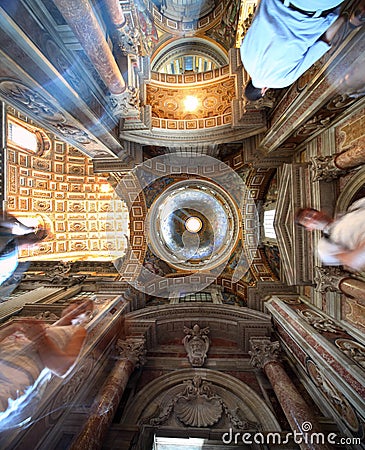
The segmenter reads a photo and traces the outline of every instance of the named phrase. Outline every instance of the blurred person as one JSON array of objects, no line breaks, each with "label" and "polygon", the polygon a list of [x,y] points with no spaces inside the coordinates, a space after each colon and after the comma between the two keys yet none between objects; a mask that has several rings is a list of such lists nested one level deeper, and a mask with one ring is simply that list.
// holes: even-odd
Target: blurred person
[{"label": "blurred person", "polygon": [[35,410],[48,381],[52,375],[65,378],[74,368],[86,337],[87,332],[83,324],[90,320],[93,309],[93,302],[89,300],[81,304],[71,304],[63,312],[60,320],[50,326],[35,318],[26,318],[12,322],[0,330],[0,432],[30,424]]},{"label": "blurred person", "polygon": [[[343,0],[261,0],[258,7],[251,25],[243,40],[240,50],[242,62],[251,79],[247,84],[245,90],[245,97],[249,100],[257,100],[263,97],[269,88],[283,88],[292,84],[320,58],[330,49],[332,41],[346,20],[345,16],[339,14]],[[351,27],[363,25],[365,17],[365,0],[360,0],[349,20]]]},{"label": "blurred person", "polygon": [[318,243],[318,254],[325,265],[344,265],[356,271],[365,270],[365,198],[362,198],[351,205],[345,214],[335,219],[332,218],[323,212],[312,208],[306,208],[298,210],[295,215],[295,222],[310,231],[315,230],[322,230],[323,236]]},{"label": "blurred person", "polygon": [[[45,228],[40,228],[30,227],[22,223],[14,217],[8,214],[2,213],[2,219],[0,219],[0,301],[5,297],[11,293],[11,291],[15,286],[7,288],[13,280],[11,280],[12,275],[16,272],[19,264],[18,259],[18,253],[22,248],[31,247],[46,238],[49,233]],[[20,271],[19,278],[25,269],[23,267]]]}]

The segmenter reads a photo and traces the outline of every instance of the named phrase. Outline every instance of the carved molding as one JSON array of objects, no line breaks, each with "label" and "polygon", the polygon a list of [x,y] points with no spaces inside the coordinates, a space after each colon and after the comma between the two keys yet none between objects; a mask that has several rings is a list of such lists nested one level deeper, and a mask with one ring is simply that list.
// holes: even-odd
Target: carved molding
[{"label": "carved molding", "polygon": [[336,339],[335,343],[338,348],[352,361],[357,364],[365,370],[365,346],[355,341],[348,339],[344,339]]},{"label": "carved molding", "polygon": [[198,375],[191,379],[183,381],[179,393],[172,398],[157,417],[144,419],[152,426],[157,426],[164,423],[173,415],[182,423],[189,427],[199,427],[203,428],[215,425],[221,418],[224,413],[234,428],[240,430],[257,429],[259,424],[240,418],[239,409],[231,410],[220,396],[215,392],[213,384],[203,379]]},{"label": "carved molding", "polygon": [[335,322],[329,318],[324,315],[309,309],[304,310],[297,310],[298,315],[306,321],[310,325],[318,331],[322,333],[323,332],[339,333],[344,331],[342,327],[337,326]]},{"label": "carved molding", "polygon": [[91,134],[76,120],[65,110],[61,107],[57,107],[58,103],[51,97],[47,93],[41,94],[34,88],[19,80],[11,78],[2,78],[0,81],[0,97],[4,98],[10,104],[21,111],[29,117],[33,118],[38,123],[43,125],[46,129],[51,131],[70,144],[78,148],[90,157],[100,156],[113,155],[112,151],[98,140],[97,133]]},{"label": "carved molding", "polygon": [[60,319],[60,317],[54,313],[48,310],[46,311],[41,312],[34,316],[36,319],[40,319],[44,321],[55,321],[59,319]]},{"label": "carved molding", "polygon": [[307,370],[315,385],[329,403],[337,412],[341,418],[352,431],[358,431],[360,426],[357,416],[354,410],[343,394],[341,392],[330,380],[325,374],[323,369],[320,369],[313,361],[309,360],[307,362]]}]

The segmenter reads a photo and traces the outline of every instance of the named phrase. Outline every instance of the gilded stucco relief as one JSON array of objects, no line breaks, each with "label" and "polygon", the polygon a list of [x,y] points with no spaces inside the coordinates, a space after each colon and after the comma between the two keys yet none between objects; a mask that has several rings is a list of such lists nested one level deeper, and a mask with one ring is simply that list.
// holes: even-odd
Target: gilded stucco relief
[{"label": "gilded stucco relief", "polygon": [[[94,174],[91,159],[72,147],[50,135],[51,147],[44,154],[34,154],[8,143],[8,167],[7,206],[10,213],[18,217],[33,218],[50,229],[51,235],[36,248],[21,250],[20,259],[87,260],[110,260],[114,258],[110,252],[115,251],[122,256],[125,251],[125,240],[124,235],[129,233],[128,226],[129,218],[126,206],[121,202],[114,208],[112,216],[110,213],[113,190],[105,178]],[[113,240],[113,249],[105,234],[109,229],[121,234],[119,240]]]}]

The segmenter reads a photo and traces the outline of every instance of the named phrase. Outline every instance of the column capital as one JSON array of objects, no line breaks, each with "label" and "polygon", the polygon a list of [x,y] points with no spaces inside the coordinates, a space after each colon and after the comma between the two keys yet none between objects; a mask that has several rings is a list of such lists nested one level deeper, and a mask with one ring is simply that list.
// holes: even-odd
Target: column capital
[{"label": "column capital", "polygon": [[251,350],[249,353],[251,356],[250,364],[255,368],[263,369],[265,365],[269,363],[278,362],[281,360],[280,355],[280,343],[277,341],[273,342],[267,337],[258,337],[250,339]]},{"label": "column capital", "polygon": [[127,55],[131,54],[137,56],[139,52],[140,38],[140,34],[138,30],[134,27],[132,28],[129,24],[125,22],[122,26],[117,28],[114,33],[113,37],[120,51],[123,55]]},{"label": "column capital", "polygon": [[109,98],[109,103],[112,109],[114,117],[115,116],[126,118],[133,117],[139,118],[140,110],[139,89],[133,86],[128,85],[126,90],[122,93],[118,94],[111,94]]},{"label": "column capital", "polygon": [[343,270],[338,267],[321,267],[315,266],[315,275],[314,280],[316,284],[315,290],[320,293],[333,292],[341,293],[340,284],[344,279],[351,277],[350,273]]},{"label": "column capital", "polygon": [[119,354],[118,359],[125,359],[131,362],[137,367],[144,365],[146,358],[146,348],[145,346],[146,342],[144,337],[129,337],[123,340],[119,339],[117,342],[116,347]]},{"label": "column capital", "polygon": [[338,168],[335,161],[337,154],[333,155],[325,156],[320,156],[312,157],[310,161],[311,161],[310,170],[312,177],[312,181],[332,181],[340,176],[346,172]]}]

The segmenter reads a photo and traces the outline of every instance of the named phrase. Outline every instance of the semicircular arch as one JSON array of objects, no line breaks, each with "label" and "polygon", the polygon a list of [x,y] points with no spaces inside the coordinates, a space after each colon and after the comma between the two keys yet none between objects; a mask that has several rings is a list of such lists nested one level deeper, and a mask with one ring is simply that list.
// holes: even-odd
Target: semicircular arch
[{"label": "semicircular arch", "polygon": [[241,417],[250,423],[257,423],[257,429],[264,431],[280,431],[281,428],[273,413],[266,403],[253,389],[243,382],[229,374],[213,370],[196,368],[194,369],[184,369],[176,371],[161,376],[147,384],[134,398],[133,403],[124,413],[122,420],[123,424],[134,425],[140,425],[151,423],[158,424],[157,416],[168,403],[167,399],[176,397],[176,391],[179,387],[183,388],[189,380],[199,377],[210,386],[215,396],[220,398],[223,404],[230,405],[234,402],[241,412]]}]

